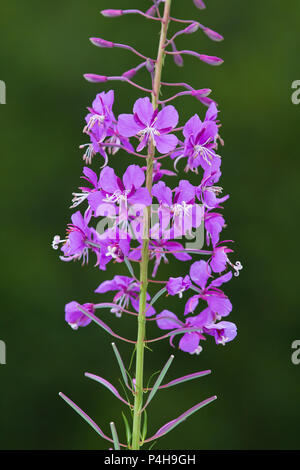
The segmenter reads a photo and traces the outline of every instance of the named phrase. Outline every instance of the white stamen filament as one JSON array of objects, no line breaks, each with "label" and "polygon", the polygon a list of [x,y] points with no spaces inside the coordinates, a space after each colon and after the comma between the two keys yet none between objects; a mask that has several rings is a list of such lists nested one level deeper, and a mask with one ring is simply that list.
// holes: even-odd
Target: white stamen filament
[{"label": "white stamen filament", "polygon": [[126,190],[123,192],[120,191],[122,190],[116,190],[110,197],[107,193],[104,200],[105,202],[114,203],[120,204],[123,200],[126,204],[127,202],[127,195],[129,194],[130,190]]},{"label": "white stamen filament", "polygon": [[55,251],[56,250],[59,248],[59,244],[65,243],[68,240],[62,240],[59,235],[55,235],[57,236],[54,236],[52,243],[52,247]]},{"label": "white stamen filament", "polygon": [[83,132],[86,133],[90,132],[90,131],[93,127],[95,123],[98,123],[99,127],[104,122],[105,118],[105,116],[103,115],[98,115],[94,114],[89,120],[88,124],[84,127]]},{"label": "white stamen filament", "polygon": [[70,208],[74,208],[81,204],[88,196],[90,194],[87,192],[84,192],[80,193],[72,193],[73,197],[72,202],[73,203],[70,207]]}]

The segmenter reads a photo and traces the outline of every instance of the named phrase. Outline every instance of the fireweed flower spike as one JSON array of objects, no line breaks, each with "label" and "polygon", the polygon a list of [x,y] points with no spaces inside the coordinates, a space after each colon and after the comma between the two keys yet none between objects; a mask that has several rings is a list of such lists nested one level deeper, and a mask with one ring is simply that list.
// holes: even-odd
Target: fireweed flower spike
[{"label": "fireweed flower spike", "polygon": [[[215,400],[214,395],[184,411],[175,420],[157,425],[158,430],[154,436],[147,437],[147,424],[152,416],[146,409],[159,390],[207,375],[210,371],[196,372],[165,383],[164,379],[174,358],[170,357],[153,383],[145,386],[145,348],[161,340],[169,340],[172,347],[196,356],[200,354],[207,338],[212,337],[217,345],[225,345],[234,339],[237,333],[237,325],[227,320],[234,306],[222,289],[242,268],[241,263],[233,259],[232,240],[221,239],[226,224],[222,213],[223,205],[229,198],[220,184],[222,162],[218,146],[223,143],[219,133],[220,126],[218,104],[209,96],[211,89],[180,82],[168,83],[162,80],[163,66],[171,56],[179,66],[183,66],[182,54],[194,57],[209,65],[221,65],[222,59],[193,51],[176,49],[175,39],[201,30],[213,41],[221,41],[224,37],[195,20],[182,20],[171,16],[171,0],[150,0],[146,12],[134,9],[106,9],[101,12],[104,17],[112,19],[132,14],[141,16],[161,28],[156,58],[150,58],[130,46],[99,38],[90,38],[93,44],[101,48],[129,50],[142,60],[117,76],[103,75],[106,71],[84,74],[85,79],[98,87],[96,97],[88,108],[83,129],[87,142],[79,146],[84,150],[81,186],[73,193],[71,207],[74,211],[64,237],[55,234],[52,244],[53,249],[60,250],[60,258],[64,261],[80,260],[83,264],[91,262],[102,275],[101,282],[93,294],[98,300],[68,302],[65,307],[65,321],[75,331],[95,324],[115,338],[134,347],[135,373],[130,375],[115,342],[112,346],[126,391],[126,397],[122,397],[116,388],[105,379],[90,372],[84,375],[108,389],[121,404],[129,407],[130,420],[123,414],[125,428],[123,433],[112,421],[107,435],[80,407],[63,394],[59,394],[98,434],[117,450],[126,448],[136,450],[165,435],[189,416]],[[116,116],[113,109],[118,97],[114,90],[102,91],[101,86],[112,81],[124,82],[142,91],[142,95],[122,113]],[[174,106],[167,103],[185,95],[197,99],[201,108],[184,123]],[[129,339],[122,337],[103,320],[107,311],[120,322],[129,321],[138,329]],[[153,278],[158,275],[161,263],[170,263],[174,259],[183,262],[181,276],[174,275],[165,280]],[[185,242],[202,227],[205,231],[206,248],[189,248]],[[162,302],[174,295],[179,301],[176,314],[167,309],[167,305],[157,308],[157,302]],[[119,158],[123,159],[128,154],[127,170],[122,174],[113,167]],[[154,337],[146,335],[146,324],[150,322],[164,332]],[[139,84],[132,81],[141,69],[148,73],[149,82]],[[184,178],[175,182],[173,177],[177,176],[183,161]],[[171,22],[180,28],[169,37],[168,28]],[[116,272],[104,280],[103,274],[108,266]],[[194,5],[201,10],[206,7],[202,0],[194,0]],[[177,174],[164,165],[173,161]],[[166,94],[173,87],[179,88],[177,94]],[[127,276],[120,272],[121,264],[128,272]],[[164,90],[164,99],[160,100],[162,86]],[[154,30],[150,43],[157,36]]]}]

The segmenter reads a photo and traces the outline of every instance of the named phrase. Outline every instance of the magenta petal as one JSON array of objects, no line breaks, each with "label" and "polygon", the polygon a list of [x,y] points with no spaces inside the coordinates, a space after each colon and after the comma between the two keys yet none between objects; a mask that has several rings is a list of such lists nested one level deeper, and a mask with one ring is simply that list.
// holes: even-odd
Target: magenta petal
[{"label": "magenta petal", "polygon": [[160,182],[154,185],[152,189],[152,195],[159,201],[157,202],[165,204],[171,207],[172,203],[172,192],[170,188],[166,186],[165,182],[160,181]]},{"label": "magenta petal", "polygon": [[111,291],[118,290],[119,287],[115,280],[113,279],[114,280],[106,281],[102,282],[95,291],[95,293],[105,293]]},{"label": "magenta petal", "polygon": [[176,127],[178,123],[179,117],[178,113],[174,106],[169,105],[164,108],[158,113],[157,118],[155,122],[155,127],[159,130],[165,129],[172,128]]},{"label": "magenta petal", "polygon": [[141,168],[137,165],[130,165],[125,172],[123,178],[123,182],[126,189],[130,189],[133,187],[136,189],[140,188],[143,184],[145,180],[145,175]]},{"label": "magenta petal", "polygon": [[203,289],[204,289],[207,283],[207,281],[211,274],[211,270],[208,264],[203,260],[194,263],[193,264],[190,269],[190,276],[193,281]]},{"label": "magenta petal", "polygon": [[129,203],[132,204],[136,204],[144,206],[150,206],[152,202],[152,199],[147,188],[138,188],[133,195],[128,198]]},{"label": "magenta petal", "polygon": [[179,348],[183,351],[187,352],[192,353],[198,348],[200,339],[198,334],[195,332],[192,332],[184,334],[179,343]]},{"label": "magenta petal", "polygon": [[185,306],[184,316],[185,315],[187,315],[189,313],[195,312],[194,311],[197,306],[199,302],[199,295],[194,295],[196,296],[191,297],[187,302]]},{"label": "magenta petal", "polygon": [[136,122],[132,114],[121,114],[118,119],[118,130],[121,136],[127,137],[131,137],[137,134],[141,129],[141,128]]},{"label": "magenta petal", "polygon": [[134,113],[136,113],[139,119],[145,126],[146,128],[149,124],[150,125],[154,110],[149,98],[147,97],[145,98],[141,98],[136,101],[133,109]]},{"label": "magenta petal", "polygon": [[155,135],[154,137],[157,149],[161,154],[165,154],[170,152],[174,150],[177,145],[178,141],[178,139],[175,135],[171,134],[169,135],[159,135],[161,136]]},{"label": "magenta petal", "polygon": [[156,321],[159,328],[165,330],[171,330],[179,328],[183,326],[183,323],[179,321],[178,317],[175,314],[168,310],[164,310],[156,317]]},{"label": "magenta petal", "polygon": [[114,171],[111,167],[106,167],[101,171],[99,183],[100,181],[100,186],[104,192],[106,192],[110,194],[112,194],[116,191],[120,189],[117,182],[117,178]]}]

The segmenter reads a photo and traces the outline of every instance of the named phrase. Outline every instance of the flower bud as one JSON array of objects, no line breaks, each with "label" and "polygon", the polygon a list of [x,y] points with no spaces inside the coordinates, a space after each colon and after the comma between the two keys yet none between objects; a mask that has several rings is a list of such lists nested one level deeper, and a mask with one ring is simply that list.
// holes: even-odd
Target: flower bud
[{"label": "flower bud", "polygon": [[99,38],[90,38],[91,43],[98,47],[107,48],[112,48],[114,47],[114,43],[110,41],[106,41],[106,40]]},{"label": "flower bud", "polygon": [[186,28],[185,28],[184,32],[187,34],[191,34],[195,32],[199,29],[199,23],[195,22],[191,24]]},{"label": "flower bud", "polygon": [[146,64],[146,68],[149,73],[153,73],[155,68],[154,61],[153,61],[149,59],[147,59]]},{"label": "flower bud", "polygon": [[103,76],[94,74],[84,74],[84,78],[88,81],[92,83],[102,83],[107,81],[108,79],[108,77],[107,76]]},{"label": "flower bud", "polygon": [[205,27],[204,29],[203,27],[203,31],[211,40],[216,41],[218,42],[223,40],[224,39],[223,36],[216,32],[210,29]]},{"label": "flower bud", "polygon": [[104,17],[108,17],[111,18],[121,16],[123,15],[123,10],[111,9],[105,9],[107,10],[102,10],[101,13]]},{"label": "flower bud", "polygon": [[129,70],[122,74],[122,76],[129,79],[133,78],[136,74],[137,73],[137,69],[135,68],[133,68]]},{"label": "flower bud", "polygon": [[196,7],[200,9],[205,9],[206,7],[206,6],[202,0],[193,0]]},{"label": "flower bud", "polygon": [[207,89],[203,89],[195,90],[191,92],[192,96],[195,96],[197,98],[204,97],[208,96],[211,92],[211,89],[205,88]]},{"label": "flower bud", "polygon": [[219,58],[220,57],[206,55],[202,54],[199,54],[198,56],[200,60],[210,65],[211,65],[215,66],[220,65],[224,62],[223,59]]}]

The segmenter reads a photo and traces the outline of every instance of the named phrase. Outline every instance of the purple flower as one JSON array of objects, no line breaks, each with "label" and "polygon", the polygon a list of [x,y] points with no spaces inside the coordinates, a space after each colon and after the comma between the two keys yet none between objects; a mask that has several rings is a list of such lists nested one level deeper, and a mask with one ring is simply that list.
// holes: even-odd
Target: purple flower
[{"label": "purple flower", "polygon": [[[202,347],[200,345],[200,341],[206,339],[204,334],[214,336],[216,343],[224,345],[235,338],[237,334],[237,330],[236,325],[230,322],[224,321],[217,323],[213,323],[213,314],[210,308],[206,308],[198,315],[193,317],[189,317],[183,322],[172,312],[168,310],[164,310],[156,317],[156,321],[159,328],[163,330],[183,330],[189,328],[195,328],[195,331],[183,332],[183,335],[179,343],[179,348],[183,351],[192,354],[198,354],[202,351]],[[170,341],[172,346],[172,343],[174,336],[171,336]]]},{"label": "purple flower", "polygon": [[211,274],[211,269],[208,263],[203,260],[191,264],[190,273],[190,277],[195,284],[199,287],[199,294],[190,298],[186,304],[184,314],[186,315],[194,311],[198,304],[200,299],[201,299],[207,302],[209,308],[214,315],[213,320],[229,315],[232,309],[232,305],[228,297],[218,288],[224,283],[229,281],[232,277],[232,272],[229,272],[217,278],[207,285],[208,279],[213,276]]},{"label": "purple flower", "polygon": [[87,199],[90,194],[96,191],[100,188],[100,181],[99,181],[96,173],[88,167],[84,167],[83,170],[83,175],[85,176],[81,176],[81,178],[86,180],[92,187],[79,187],[79,189],[83,192],[79,193],[73,193],[72,205],[71,208],[74,208],[81,204],[83,201]]},{"label": "purple flower", "polygon": [[130,165],[124,173],[122,180],[117,176],[112,168],[106,167],[101,171],[100,178],[100,184],[101,190],[93,195],[92,199],[88,198],[90,204],[94,211],[99,215],[106,215],[107,211],[107,204],[119,205],[124,210],[126,210],[128,204],[133,205],[135,204],[145,206],[150,206],[152,200],[150,195],[148,189],[142,186],[145,180],[145,175],[141,168],[137,165]]},{"label": "purple flower", "polygon": [[[99,286],[95,291],[97,293],[105,293],[111,291],[117,291],[117,292],[113,300],[113,302],[119,305],[115,308],[110,311],[118,316],[121,316],[122,313],[122,309],[128,309],[129,303],[130,302],[134,309],[138,312],[139,310],[139,299],[140,287],[138,283],[132,278],[125,276],[115,276],[112,280],[103,282]],[[155,314],[155,309],[146,302],[146,316],[151,316]],[[147,292],[147,300],[150,301],[150,296]]]},{"label": "purple flower", "polygon": [[203,208],[199,205],[195,205],[195,200],[196,188],[186,180],[181,180],[178,187],[174,191],[174,196],[173,198],[172,190],[166,186],[164,182],[160,181],[152,187],[152,194],[158,201],[160,205],[159,216],[162,229],[165,229],[168,225],[171,218],[173,221],[173,227],[171,230],[172,235],[171,238],[175,238],[184,235],[194,227],[200,227],[204,215]]},{"label": "purple flower", "polygon": [[221,321],[221,322],[209,325],[206,325],[206,327],[204,327],[204,332],[207,334],[214,336],[216,343],[216,344],[220,344],[224,345],[228,342],[233,340],[236,337],[237,333],[237,328],[235,324],[231,322],[223,321]]},{"label": "purple flower", "polygon": [[187,274],[184,278],[182,277],[178,277],[176,278],[170,277],[168,282],[166,286],[168,294],[173,296],[177,294],[178,294],[179,298],[182,298],[182,295],[185,290],[189,289],[191,285],[191,281],[189,276]]},{"label": "purple flower", "polygon": [[88,134],[92,133],[95,138],[97,142],[102,142],[107,135],[109,127],[114,120],[115,122],[115,118],[112,111],[112,107],[114,102],[114,92],[115,91],[111,90],[107,93],[103,92],[98,94],[93,102],[92,107],[88,108],[90,112],[86,117],[86,125],[83,131]]},{"label": "purple flower", "polygon": [[196,193],[198,198],[206,208],[210,209],[214,209],[224,202],[229,199],[229,195],[224,196],[221,198],[216,197],[223,192],[223,188],[219,186],[210,185],[212,175],[202,179],[201,183],[196,189]]},{"label": "purple flower", "polygon": [[70,325],[72,329],[76,330],[80,327],[84,327],[91,323],[92,320],[78,309],[78,306],[85,310],[91,313],[94,313],[94,305],[91,303],[80,304],[75,301],[73,301],[65,305],[65,318],[66,322]]},{"label": "purple flower", "polygon": [[[89,208],[85,213],[83,217],[79,210],[71,216],[72,223],[68,225],[67,233],[68,233],[66,240],[60,240],[56,239],[56,245],[59,243],[63,243],[61,249],[64,254],[64,256],[59,257],[64,261],[70,261],[74,259],[79,259],[83,258],[83,264],[88,260],[89,247],[87,243],[88,241],[92,241],[92,230],[88,226],[89,222],[91,218],[91,212]],[[52,247],[56,248],[55,243]]]},{"label": "purple flower", "polygon": [[207,245],[210,245],[210,239],[214,248],[219,241],[220,235],[220,234],[223,229],[225,226],[225,220],[223,216],[221,214],[217,213],[210,212],[206,212],[204,217],[205,221],[206,239]]},{"label": "purple flower", "polygon": [[96,240],[100,248],[98,254],[98,258],[97,265],[99,265],[100,270],[106,270],[106,265],[111,261],[119,263],[123,262],[125,257],[128,257],[130,252],[130,236],[125,232],[116,227],[107,230],[103,233],[99,234],[94,230]]},{"label": "purple flower", "polygon": [[178,141],[177,136],[168,133],[176,127],[179,118],[176,109],[172,106],[167,106],[160,111],[154,109],[148,97],[137,100],[133,108],[134,114],[120,114],[118,121],[118,128],[121,135],[128,137],[138,136],[140,139],[140,143],[136,151],[142,151],[149,143],[153,143],[159,152],[163,154],[167,153],[175,149]]},{"label": "purple flower", "polygon": [[[207,315],[202,313],[196,317],[190,317],[185,320],[185,322],[180,321],[176,315],[172,312],[168,310],[164,310],[156,317],[156,321],[159,328],[163,330],[179,330],[189,328],[198,328],[197,331],[183,333],[183,335],[179,343],[179,347],[182,351],[187,352],[191,354],[198,354],[202,351],[202,347],[199,346],[200,340],[206,340],[202,333],[203,329],[206,319]],[[172,345],[173,338],[171,335],[170,341]]]}]

